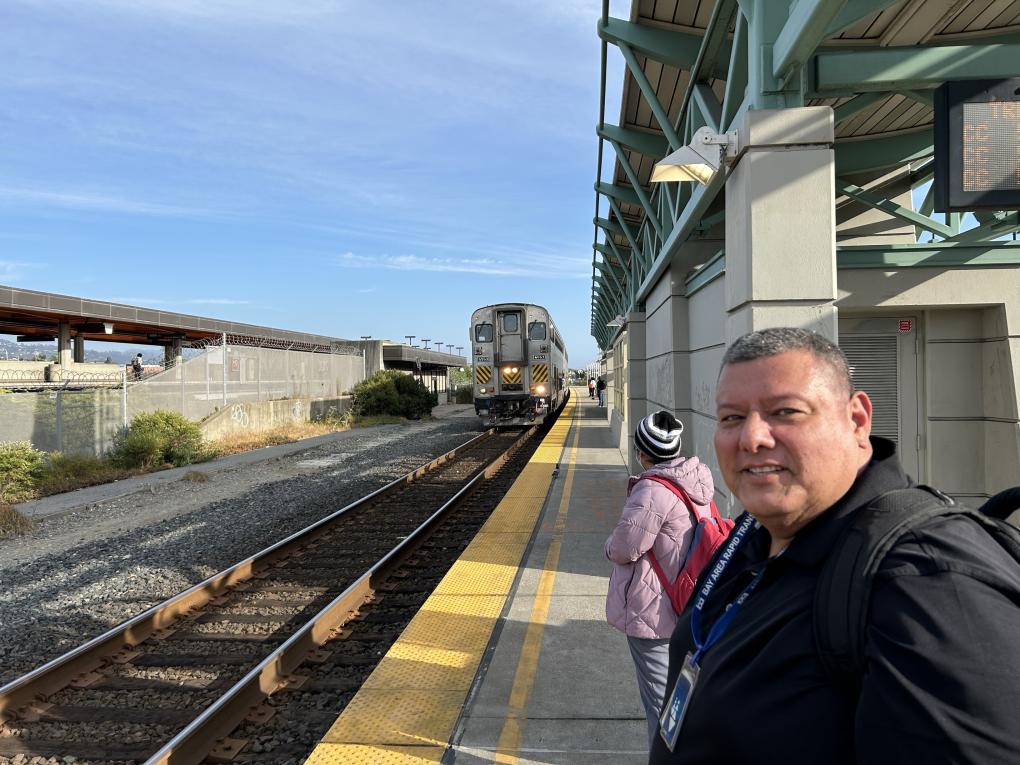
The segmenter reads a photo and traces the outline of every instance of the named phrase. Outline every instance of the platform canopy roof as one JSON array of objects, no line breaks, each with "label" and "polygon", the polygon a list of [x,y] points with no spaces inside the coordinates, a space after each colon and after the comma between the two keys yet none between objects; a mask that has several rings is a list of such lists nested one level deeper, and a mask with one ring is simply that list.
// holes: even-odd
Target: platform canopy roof
[{"label": "platform canopy roof", "polygon": [[[837,221],[845,221],[865,208],[886,213],[890,227],[914,227],[918,247],[896,257],[911,257],[934,245],[943,250],[956,246],[970,255],[986,252],[989,244],[1020,227],[1015,211],[978,213],[976,229],[962,230],[962,215],[933,218],[931,194],[916,212],[902,202],[904,193],[928,183],[933,173],[933,88],[948,80],[1005,78],[1020,75],[1020,0],[634,0],[628,19],[609,17],[607,0],[597,30],[603,44],[602,107],[597,128],[599,171],[596,181],[593,256],[592,334],[604,350],[619,330],[616,318],[640,307],[645,296],[674,257],[692,270],[708,265],[702,255],[687,263],[681,250],[692,239],[722,239],[724,174],[719,172],[708,186],[648,183],[654,163],[688,143],[695,130],[706,125],[719,134],[733,129],[746,109],[830,105],[835,113]],[[626,63],[621,104],[615,124],[606,118],[606,58],[620,54]],[[602,177],[603,151],[616,154],[611,177]],[[891,257],[888,252],[863,254],[859,257]]]}]

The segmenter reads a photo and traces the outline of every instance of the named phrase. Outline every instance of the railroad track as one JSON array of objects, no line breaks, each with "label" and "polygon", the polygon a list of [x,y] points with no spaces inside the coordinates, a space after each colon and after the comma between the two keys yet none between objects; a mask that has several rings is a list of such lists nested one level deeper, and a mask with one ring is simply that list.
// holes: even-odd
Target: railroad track
[{"label": "railroad track", "polygon": [[523,433],[486,433],[295,534],[146,611],[0,689],[0,764],[32,762],[34,757],[51,758],[49,762],[105,763],[298,762],[322,734],[479,528],[516,476],[513,463],[524,463],[537,442],[534,427]]}]

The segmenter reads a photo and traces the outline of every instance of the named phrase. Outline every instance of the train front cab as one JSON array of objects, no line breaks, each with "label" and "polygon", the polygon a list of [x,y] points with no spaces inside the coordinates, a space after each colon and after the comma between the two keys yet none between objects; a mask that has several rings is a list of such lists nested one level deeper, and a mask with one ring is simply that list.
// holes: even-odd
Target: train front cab
[{"label": "train front cab", "polygon": [[555,399],[555,367],[550,364],[549,322],[546,313],[527,306],[500,306],[475,313],[472,329],[475,367],[475,409],[483,425],[491,427],[524,426],[543,422]]}]

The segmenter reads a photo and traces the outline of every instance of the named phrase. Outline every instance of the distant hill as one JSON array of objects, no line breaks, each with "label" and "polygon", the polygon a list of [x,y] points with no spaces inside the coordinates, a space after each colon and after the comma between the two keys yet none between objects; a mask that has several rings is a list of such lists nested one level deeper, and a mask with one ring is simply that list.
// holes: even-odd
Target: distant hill
[{"label": "distant hill", "polygon": [[[162,353],[154,352],[150,349],[125,346],[123,349],[92,350],[86,343],[85,360],[91,362],[105,362],[108,358],[111,363],[127,364],[139,353],[143,353],[143,361],[147,364],[160,364],[162,360]],[[5,338],[0,337],[0,359],[13,359],[32,360],[40,353],[47,359],[53,358],[57,352],[57,346],[56,342],[44,343],[21,343]]]}]

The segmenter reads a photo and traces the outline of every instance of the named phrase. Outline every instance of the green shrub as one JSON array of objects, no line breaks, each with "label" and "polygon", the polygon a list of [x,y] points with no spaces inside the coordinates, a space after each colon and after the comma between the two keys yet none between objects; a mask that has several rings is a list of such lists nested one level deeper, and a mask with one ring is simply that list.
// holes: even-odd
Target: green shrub
[{"label": "green shrub", "polygon": [[412,376],[408,375],[402,375],[395,380],[395,386],[400,399],[401,410],[400,414],[411,419],[416,419],[430,414],[432,409],[438,402],[437,395],[428,390],[424,384]]},{"label": "green shrub", "polygon": [[111,456],[116,462],[127,467],[157,467],[164,464],[179,466],[190,464],[203,458],[203,442],[201,432],[197,425],[176,412],[161,410],[156,412],[140,414],[133,418],[130,427],[121,433],[115,441]]},{"label": "green shrub", "polygon": [[473,386],[466,386],[458,387],[455,392],[455,403],[460,404],[469,404],[473,403]]},{"label": "green shrub", "polygon": [[416,418],[431,412],[431,408],[437,404],[436,396],[414,377],[395,370],[383,370],[356,385],[352,390],[355,412],[359,416],[389,415]]},{"label": "green shrub", "polygon": [[14,441],[12,442],[0,442],[0,501],[14,502],[31,495],[40,472],[43,466],[43,454],[26,441]]},{"label": "green shrub", "polygon": [[46,496],[82,487],[104,483],[126,477],[129,473],[109,460],[89,454],[53,452],[46,455],[44,464],[36,481],[36,493],[40,496]]}]

